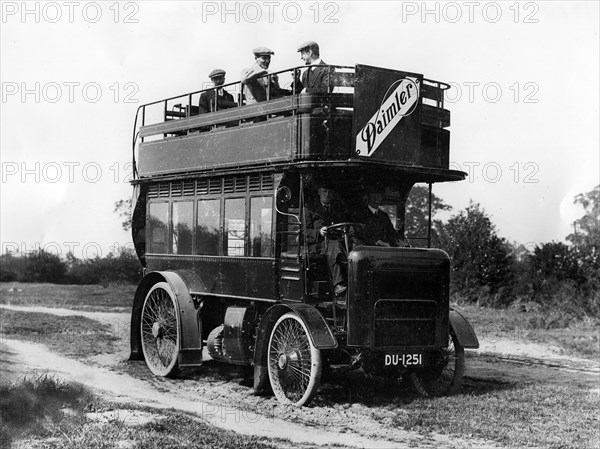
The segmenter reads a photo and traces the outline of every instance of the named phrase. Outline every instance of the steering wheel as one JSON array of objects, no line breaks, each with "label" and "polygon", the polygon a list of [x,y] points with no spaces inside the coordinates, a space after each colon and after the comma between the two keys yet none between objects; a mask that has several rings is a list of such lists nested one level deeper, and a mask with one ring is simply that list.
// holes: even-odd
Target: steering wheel
[{"label": "steering wheel", "polygon": [[348,232],[350,227],[353,226],[359,228],[363,228],[366,226],[362,223],[354,222],[339,222],[341,223],[336,223],[326,227],[326,231],[332,230],[341,229],[344,234]]},{"label": "steering wheel", "polygon": [[343,234],[345,246],[347,251],[351,251],[351,242],[349,237],[349,233],[350,227],[354,226],[354,227],[363,229],[365,226],[364,224],[356,222],[339,222],[341,223],[336,223],[326,227],[326,231],[335,230],[341,229]]}]

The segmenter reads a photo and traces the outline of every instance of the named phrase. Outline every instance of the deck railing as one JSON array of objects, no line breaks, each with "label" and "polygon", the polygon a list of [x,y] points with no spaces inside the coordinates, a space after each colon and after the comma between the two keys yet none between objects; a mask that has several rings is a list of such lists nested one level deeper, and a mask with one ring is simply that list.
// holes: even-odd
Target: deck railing
[{"label": "deck railing", "polygon": [[[260,78],[267,78],[266,101],[257,103],[247,104],[244,97],[244,84],[240,81],[225,84],[163,99],[139,106],[136,112],[132,140],[134,179],[138,176],[135,156],[137,143],[143,143],[145,139],[157,139],[206,131],[222,126],[238,126],[258,120],[267,120],[281,115],[294,114],[300,109],[308,109],[319,106],[318,101],[312,104],[309,97],[301,95],[294,80],[301,78],[302,71],[308,66],[299,66],[265,75]],[[422,124],[438,128],[444,128],[450,125],[450,112],[444,109],[444,92],[451,86],[438,81],[424,79],[421,88]],[[326,67],[329,72],[327,88],[320,94],[335,94],[328,97],[333,100],[336,107],[351,112],[354,106],[353,98],[355,79],[355,68],[351,66],[330,65]],[[229,90],[237,95],[237,107],[220,108],[216,92],[221,89]],[[214,91],[215,102],[211,106],[212,112],[200,115],[199,103],[202,93]],[[271,87],[276,76],[278,80],[279,88],[276,93]]]}]

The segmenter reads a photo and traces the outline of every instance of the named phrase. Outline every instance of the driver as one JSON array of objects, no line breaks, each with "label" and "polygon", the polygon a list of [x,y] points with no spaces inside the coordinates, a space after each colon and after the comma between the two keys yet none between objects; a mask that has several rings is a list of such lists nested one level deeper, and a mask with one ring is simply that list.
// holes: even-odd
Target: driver
[{"label": "driver", "polygon": [[306,208],[305,220],[306,224],[306,232],[309,254],[319,254],[326,255],[336,297],[344,295],[347,288],[346,266],[347,262],[346,249],[339,235],[335,235],[332,231],[328,231],[327,227],[333,224],[348,221],[349,214],[338,199],[332,183],[325,181],[318,185],[318,199]]}]

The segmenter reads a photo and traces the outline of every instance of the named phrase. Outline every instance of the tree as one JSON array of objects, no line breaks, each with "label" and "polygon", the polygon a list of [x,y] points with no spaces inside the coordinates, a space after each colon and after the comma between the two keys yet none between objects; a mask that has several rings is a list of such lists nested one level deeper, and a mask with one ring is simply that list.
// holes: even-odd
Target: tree
[{"label": "tree", "polygon": [[581,193],[574,197],[574,204],[580,204],[584,209],[585,213],[583,217],[574,221],[574,233],[567,236],[567,240],[573,243],[574,247],[594,247],[600,250],[600,184],[591,191],[586,193]]},{"label": "tree", "polygon": [[491,220],[479,204],[475,204],[471,202],[467,208],[450,218],[447,224],[439,227],[440,233],[440,247],[449,254],[451,261],[451,286],[453,293],[458,293],[470,300],[477,300],[479,294],[486,293],[493,295],[501,293],[499,301],[504,303],[507,299],[506,293],[510,286],[512,259],[508,245],[505,239],[499,237]]},{"label": "tree", "polygon": [[118,214],[119,218],[123,220],[121,224],[123,229],[127,231],[131,230],[132,222],[132,199],[123,200],[123,199],[114,203],[114,212]]},{"label": "tree", "polygon": [[585,292],[590,297],[595,296],[596,301],[600,301],[600,184],[591,191],[574,196],[574,204],[579,204],[584,208],[585,214],[579,219],[575,220],[573,224],[574,232],[566,237],[573,245],[572,251],[577,261],[578,269],[578,278],[577,278],[579,289]]},{"label": "tree", "polygon": [[42,249],[31,253],[26,256],[24,270],[24,281],[29,282],[43,282],[62,283],[65,277],[67,271],[67,267],[60,257]]},{"label": "tree", "polygon": [[[405,235],[409,237],[427,237],[429,214],[429,190],[428,186],[420,185],[415,185],[411,190],[406,203],[405,226]],[[438,237],[436,229],[441,225],[441,221],[433,219],[438,212],[451,210],[451,206],[444,203],[443,200],[432,193],[432,238],[433,242],[438,242]]]}]

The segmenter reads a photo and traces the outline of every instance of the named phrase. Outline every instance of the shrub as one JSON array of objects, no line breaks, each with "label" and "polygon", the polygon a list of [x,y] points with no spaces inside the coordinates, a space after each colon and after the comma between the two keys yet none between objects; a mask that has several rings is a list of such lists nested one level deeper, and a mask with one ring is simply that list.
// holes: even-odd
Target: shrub
[{"label": "shrub", "polygon": [[99,258],[84,260],[80,260],[71,256],[69,272],[67,278],[67,283],[78,284],[98,284],[107,285],[113,283],[138,283],[141,278],[141,266],[139,261],[133,251],[122,250],[117,257],[111,253],[106,258]]},{"label": "shrub", "polygon": [[513,260],[505,240],[497,236],[495,228],[490,219],[482,208],[477,204],[471,203],[465,210],[450,218],[447,224],[439,225],[440,247],[449,254],[451,261],[451,291],[462,296],[469,301],[475,302],[485,297],[484,301],[492,302],[496,305],[507,305],[511,297],[510,286],[512,279],[512,266]]},{"label": "shrub", "polygon": [[28,254],[25,258],[23,273],[23,279],[18,279],[27,282],[42,282],[63,283],[67,269],[65,262],[58,256],[41,249]]}]

